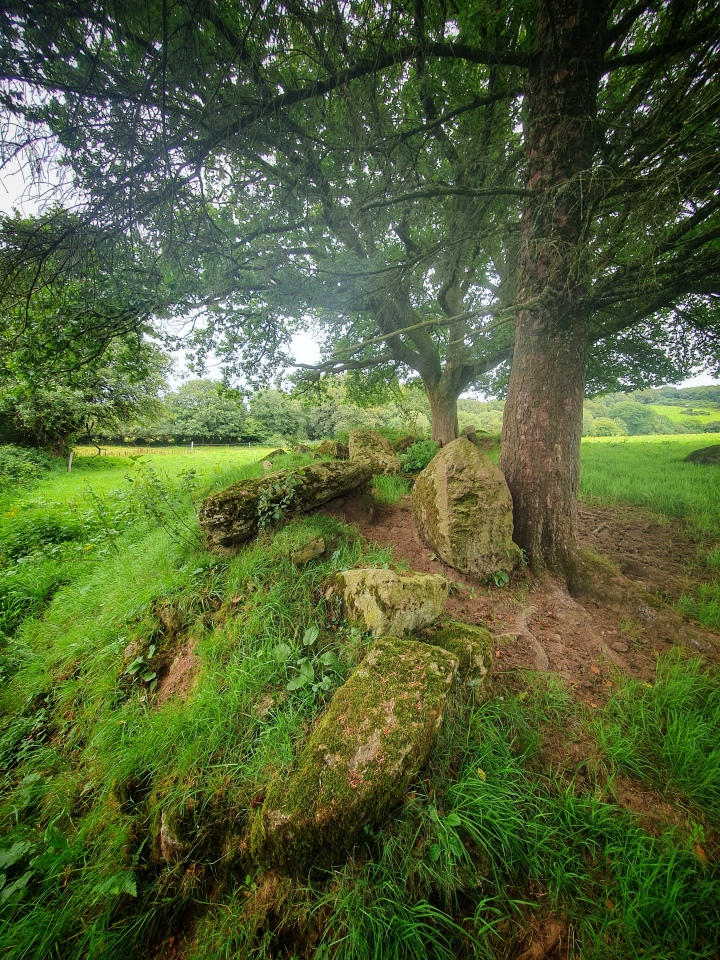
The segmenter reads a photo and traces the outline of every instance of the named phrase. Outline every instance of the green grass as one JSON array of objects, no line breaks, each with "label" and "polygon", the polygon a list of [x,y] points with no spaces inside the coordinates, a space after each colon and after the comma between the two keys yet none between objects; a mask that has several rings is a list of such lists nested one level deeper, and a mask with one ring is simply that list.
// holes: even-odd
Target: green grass
[{"label": "green grass", "polygon": [[[195,528],[187,529],[179,519],[180,512],[190,510],[209,490],[248,476],[261,474],[262,449],[216,448],[199,450],[190,457],[186,451],[161,450],[137,457],[78,457],[69,474],[63,461],[56,461],[48,474],[5,489],[0,499],[0,638],[13,632],[25,617],[37,615],[59,587],[78,577],[98,559],[117,552],[116,538],[125,530],[144,521],[154,523],[160,520],[174,525],[177,536],[197,537]],[[288,465],[298,459],[287,456]]]},{"label": "green grass", "polygon": [[378,503],[392,505],[399,503],[408,493],[410,489],[410,484],[408,480],[398,475],[381,475],[373,478],[372,485],[374,498]]},{"label": "green grass", "polygon": [[714,467],[683,462],[691,451],[714,442],[709,434],[672,437],[584,438],[581,447],[581,497],[607,503],[620,501],[644,507],[659,514],[686,519],[701,533],[720,539],[720,470]]},{"label": "green grass", "polygon": [[697,659],[684,659],[680,650],[662,657],[658,661],[656,678],[654,684],[640,683],[618,675],[616,688],[605,710],[593,723],[593,731],[615,769],[649,780],[658,790],[682,795],[687,803],[703,814],[716,826],[720,825],[720,673]]},{"label": "green grass", "polygon": [[[258,874],[247,853],[248,828],[268,780],[286,774],[331,695],[363,655],[371,638],[334,617],[326,607],[325,586],[335,572],[357,564],[388,566],[390,553],[362,543],[352,528],[321,514],[303,517],[225,557],[205,552],[197,535],[194,503],[207,490],[261,470],[257,463],[218,457],[197,458],[194,476],[167,456],[167,475],[113,462],[77,470],[76,481],[95,473],[96,499],[54,473],[23,491],[1,542],[7,552],[18,540],[17,516],[46,517],[43,544],[9,559],[37,592],[36,603],[16,597],[20,617],[5,638],[0,661],[0,875],[0,954],[5,960],[157,957],[175,936],[186,959],[421,960],[504,957],[534,919],[566,915],[577,955],[585,960],[712,960],[720,937],[718,865],[699,861],[693,846],[700,833],[666,830],[654,835],[580,777],[550,767],[542,754],[547,735],[578,736],[591,723],[560,682],[529,676],[497,681],[486,700],[457,694],[428,767],[388,822],[368,832],[345,864],[299,883]],[[608,769],[631,773],[682,799],[707,831],[720,828],[718,771],[720,734],[717,677],[693,661],[663,660],[653,687],[625,683],[593,722]],[[161,700],[152,688],[181,648],[196,659],[190,693]],[[299,569],[288,559],[291,551],[320,535],[327,544],[323,557]],[[176,863],[162,860],[159,841],[162,825],[180,844]],[[304,657],[313,663],[315,683],[295,684]],[[277,468],[302,461],[278,459]],[[143,672],[129,669],[141,657]],[[339,658],[326,668],[328,651]]]},{"label": "green grass", "polygon": [[[693,534],[706,544],[704,565],[711,572],[720,569],[720,472],[716,466],[685,463],[685,457],[694,450],[713,443],[711,434],[672,437],[584,438],[581,447],[581,497],[600,503],[622,502],[642,507],[658,515],[678,518],[687,522]],[[707,626],[720,630],[720,582],[716,579],[711,583],[699,584],[693,594],[681,597],[678,608],[685,614]]]},{"label": "green grass", "polygon": [[[710,403],[699,402],[685,405],[663,405],[659,404],[649,405],[650,409],[674,422],[694,427],[698,423],[703,424],[713,421],[720,421],[720,408]],[[687,413],[688,408],[694,411],[691,415]]]}]

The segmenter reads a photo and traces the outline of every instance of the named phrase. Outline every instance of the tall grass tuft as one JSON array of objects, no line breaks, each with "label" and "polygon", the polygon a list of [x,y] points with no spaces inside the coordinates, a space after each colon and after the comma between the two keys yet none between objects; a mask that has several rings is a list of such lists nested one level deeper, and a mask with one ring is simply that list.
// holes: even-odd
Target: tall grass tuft
[{"label": "tall grass tuft", "polygon": [[652,685],[618,677],[618,686],[606,708],[593,725],[595,735],[615,767],[650,781],[661,791],[669,789],[680,794],[716,824],[720,824],[720,676],[715,668],[706,667],[700,659],[685,659],[679,652],[663,655],[658,662],[656,682]]}]

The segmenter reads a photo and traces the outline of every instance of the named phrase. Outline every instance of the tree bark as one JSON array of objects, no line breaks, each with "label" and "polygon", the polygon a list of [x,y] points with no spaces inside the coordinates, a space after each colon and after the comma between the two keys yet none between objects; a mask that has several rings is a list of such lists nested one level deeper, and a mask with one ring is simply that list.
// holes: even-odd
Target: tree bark
[{"label": "tree bark", "polygon": [[443,446],[458,437],[457,400],[457,395],[451,391],[443,389],[444,385],[440,384],[433,388],[426,388],[431,410],[431,438]]},{"label": "tree bark", "polygon": [[503,424],[501,464],[514,500],[515,541],[525,550],[534,570],[546,567],[561,571],[572,581],[577,568],[576,524],[582,409],[588,335],[584,302],[591,288],[583,255],[583,234],[588,214],[585,203],[593,154],[596,108],[608,5],[607,0],[549,0],[538,4],[537,34],[526,94],[527,185],[534,195],[526,202],[521,231],[518,296],[520,302],[537,300],[537,306],[518,312],[512,367]]}]

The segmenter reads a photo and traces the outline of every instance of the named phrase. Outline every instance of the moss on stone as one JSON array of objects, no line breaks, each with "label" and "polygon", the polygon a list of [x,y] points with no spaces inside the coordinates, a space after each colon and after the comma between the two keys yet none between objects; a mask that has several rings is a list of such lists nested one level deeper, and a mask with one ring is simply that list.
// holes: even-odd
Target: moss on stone
[{"label": "moss on stone", "polygon": [[447,651],[427,644],[386,637],[375,642],[364,660],[337,693],[316,728],[290,776],[273,780],[251,831],[251,855],[261,867],[295,876],[305,876],[312,866],[326,867],[341,861],[367,825],[378,825],[401,799],[412,779],[426,762],[441,723],[457,669],[457,660]]},{"label": "moss on stone", "polygon": [[417,528],[423,540],[448,564],[456,569],[484,578],[500,570],[509,572],[518,566],[522,554],[513,542],[512,499],[503,475],[493,462],[464,437],[445,445],[416,479],[412,494],[412,504]]},{"label": "moss on stone", "polygon": [[429,625],[442,615],[448,597],[448,581],[441,575],[417,574],[402,576],[390,570],[380,569],[353,569],[339,573],[336,577],[335,585],[342,598],[345,617],[378,636],[384,635],[401,637],[405,634]]},{"label": "moss on stone", "polygon": [[396,453],[389,441],[380,434],[366,430],[352,430],[349,436],[349,454],[351,461],[358,460],[363,460],[371,464],[374,475],[396,474],[400,472],[400,462]]},{"label": "moss on stone", "polygon": [[277,471],[260,478],[241,481],[206,499],[201,506],[198,516],[201,527],[213,545],[228,546],[245,541],[256,534],[258,529],[258,505],[261,495],[277,484],[283,490],[288,477],[293,474],[292,497],[287,510],[287,518],[300,514],[359,487],[368,482],[374,473],[368,463],[357,462],[320,462],[292,470]]},{"label": "moss on stone", "polygon": [[482,684],[491,666],[494,641],[489,631],[485,628],[460,622],[455,622],[437,632],[428,642],[446,650],[458,659],[460,678],[470,686],[477,686]]}]

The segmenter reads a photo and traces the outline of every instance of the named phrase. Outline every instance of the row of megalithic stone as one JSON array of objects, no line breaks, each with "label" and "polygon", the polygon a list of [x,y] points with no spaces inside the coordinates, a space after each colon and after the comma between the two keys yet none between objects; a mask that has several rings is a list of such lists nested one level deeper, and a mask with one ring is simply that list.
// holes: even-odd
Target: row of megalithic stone
[{"label": "row of megalithic stone", "polygon": [[[427,628],[441,618],[449,590],[445,576],[428,574],[399,575],[388,569],[351,569],[338,574],[330,589],[342,607],[343,615],[377,637],[366,656],[335,695],[290,774],[271,783],[251,828],[251,854],[257,865],[291,875],[304,875],[311,866],[327,866],[341,861],[367,824],[378,824],[402,798],[412,780],[426,762],[453,690],[480,685],[489,670],[493,640],[487,629],[456,622],[426,638]],[[510,573],[521,557],[512,540],[512,501],[501,471],[465,437],[447,444],[416,479],[411,498],[419,535],[442,561],[461,571],[483,578],[502,570]],[[349,460],[324,461],[293,469],[292,496],[287,517],[302,513],[365,486],[376,474],[398,472],[397,457],[385,437],[359,430],[350,434]],[[289,471],[279,471],[231,486],[203,502],[198,518],[212,546],[229,547],[250,539],[257,531],[259,498],[276,488],[281,498]],[[318,538],[295,553],[296,562],[308,563],[322,554],[325,544]],[[405,638],[423,629],[423,640]]]}]

